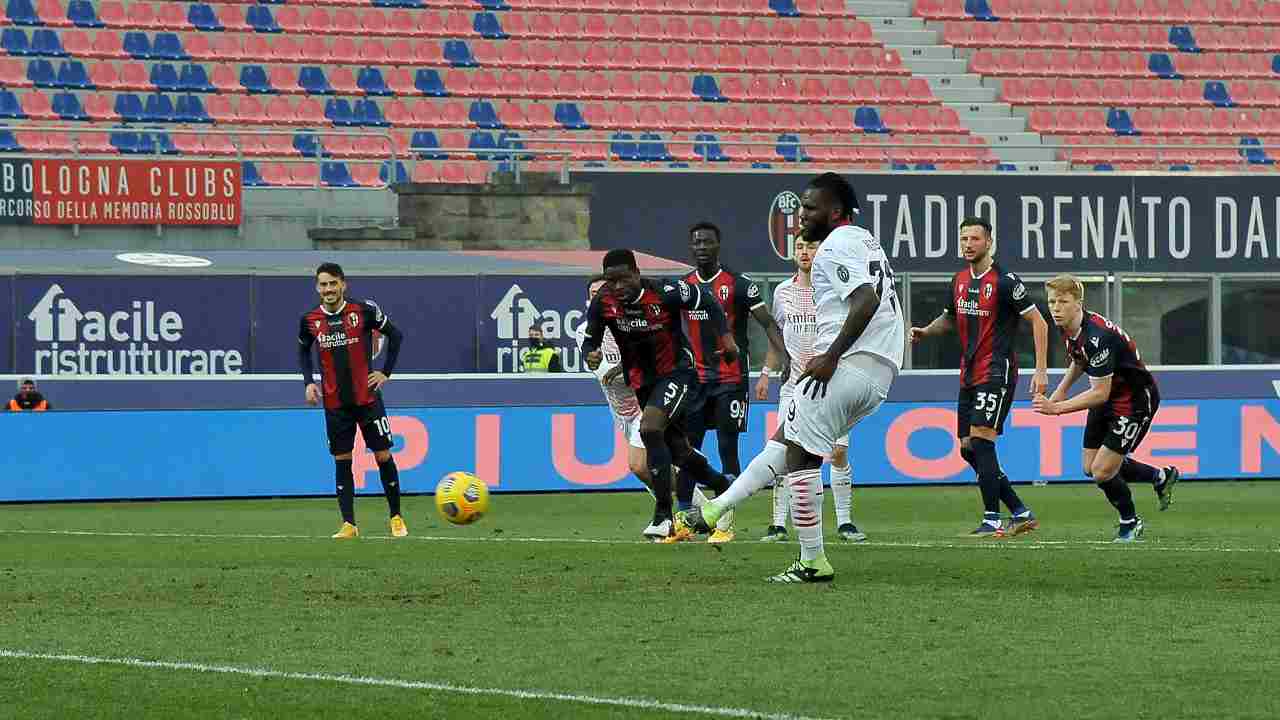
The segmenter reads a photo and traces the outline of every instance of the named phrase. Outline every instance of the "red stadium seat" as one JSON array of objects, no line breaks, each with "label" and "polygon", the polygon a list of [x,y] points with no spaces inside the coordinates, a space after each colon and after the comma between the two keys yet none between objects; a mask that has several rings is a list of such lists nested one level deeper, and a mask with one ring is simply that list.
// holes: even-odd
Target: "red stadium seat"
[{"label": "red stadium seat", "polygon": [[205,103],[206,111],[212,120],[216,123],[233,123],[236,119],[235,110],[228,96],[219,94],[214,94],[209,97]]},{"label": "red stadium seat", "polygon": [[154,86],[151,82],[146,67],[140,62],[133,61],[120,64],[120,88],[128,90],[153,90]]},{"label": "red stadium seat", "polygon": [[329,123],[324,114],[324,108],[320,100],[313,97],[304,97],[299,99],[295,109],[295,116],[299,124],[312,126],[323,125]]},{"label": "red stadium seat", "polygon": [[[833,77],[827,84],[827,90],[830,100],[835,103],[857,103],[872,102],[871,100],[862,98],[856,91],[847,78],[841,77]],[[873,82],[871,86],[873,90],[878,93],[876,87]]]},{"label": "red stadium seat", "polygon": [[[98,122],[117,121],[118,116],[114,109],[111,99],[104,94],[98,93],[92,93],[85,98],[83,106],[86,114],[91,121]],[[213,118],[211,103],[207,103],[205,108]]]},{"label": "red stadium seat", "polygon": [[381,8],[367,8],[362,11],[360,15],[360,28],[367,34],[377,36],[386,35],[388,31],[388,20],[387,16]]},{"label": "red stadium seat", "polygon": [[265,109],[257,98],[253,96],[246,96],[239,99],[236,110],[238,121],[243,124],[268,124],[269,120],[266,114]]},{"label": "red stadium seat", "polygon": [[324,64],[329,62],[330,52],[327,37],[318,35],[309,35],[303,38],[299,54],[301,62],[312,64]]},{"label": "red stadium seat", "polygon": [[249,32],[251,29],[246,19],[246,11],[243,5],[222,3],[211,5],[218,22],[224,27],[226,32]]},{"label": "red stadium seat", "polygon": [[155,30],[161,28],[155,14],[155,10],[150,2],[132,2],[128,8],[125,22],[127,27],[143,30]]},{"label": "red stadium seat", "polygon": [[292,104],[287,97],[278,95],[270,98],[266,103],[265,110],[267,117],[271,118],[272,122],[279,124],[299,124]]},{"label": "red stadium seat", "polygon": [[268,77],[271,85],[277,92],[297,94],[303,92],[299,84],[297,71],[288,66],[280,65],[271,65],[268,70]]},{"label": "red stadium seat", "polygon": [[87,154],[115,154],[117,151],[110,141],[110,137],[107,132],[91,131],[89,132],[81,132],[77,134],[76,141],[80,152]]},{"label": "red stadium seat", "polygon": [[122,39],[119,33],[113,30],[98,30],[94,36],[91,50],[88,56],[95,58],[106,58],[111,59],[128,57],[123,48]]},{"label": "red stadium seat", "polygon": [[332,41],[330,48],[330,61],[334,63],[347,64],[353,65],[359,62],[360,54],[356,43],[353,37],[349,36],[336,36]]},{"label": "red stadium seat", "polygon": [[296,63],[301,61],[302,57],[302,49],[299,43],[293,38],[287,36],[283,36],[277,39],[272,49],[271,57],[277,62],[290,63]]},{"label": "red stadium seat", "polygon": [[395,9],[390,14],[388,18],[388,23],[387,32],[392,35],[403,36],[418,36],[419,34],[417,22],[412,14],[403,9]]},{"label": "red stadium seat", "polygon": [[433,11],[419,12],[416,32],[412,34],[418,37],[425,37],[440,38],[448,35],[444,18],[439,12],[432,10]]}]

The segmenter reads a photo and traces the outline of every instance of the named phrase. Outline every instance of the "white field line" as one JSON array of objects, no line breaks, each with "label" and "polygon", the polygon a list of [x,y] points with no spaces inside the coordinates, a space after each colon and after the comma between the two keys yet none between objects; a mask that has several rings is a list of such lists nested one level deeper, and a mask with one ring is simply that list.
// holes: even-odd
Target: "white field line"
[{"label": "white field line", "polygon": [[[827,543],[827,549],[844,548],[861,551],[879,549],[955,549],[1000,550],[1004,549],[1045,550],[1113,549],[1120,551],[1211,553],[1280,553],[1280,547],[1243,547],[1200,545],[1168,545],[1146,541],[1119,546],[1107,540],[1040,540],[1020,539],[1000,540],[980,539],[979,540],[902,542],[873,540],[859,544]],[[246,540],[330,540],[327,535],[103,531],[54,529],[0,529],[0,535],[42,535],[99,537]],[[362,535],[361,539],[369,541],[487,543],[576,544],[615,545],[648,545],[653,543],[642,540],[566,537],[468,536],[411,536],[407,538],[394,538],[384,535]],[[734,542],[735,546],[753,546],[760,544],[750,539]],[[702,542],[680,543],[684,546],[697,546]],[[776,544],[797,544],[792,541]]]},{"label": "white field line", "polygon": [[264,678],[418,690],[465,695],[504,697],[517,699],[652,710],[730,718],[748,718],[760,720],[824,720],[808,716],[760,711],[742,708],[672,703],[643,698],[615,697],[544,691],[471,686],[429,681],[417,681],[313,672],[288,672],[268,668],[205,664],[179,661],[163,661],[124,657],[120,658],[32,652],[0,648],[0,658],[98,665],[121,666],[134,668],[184,671]]}]

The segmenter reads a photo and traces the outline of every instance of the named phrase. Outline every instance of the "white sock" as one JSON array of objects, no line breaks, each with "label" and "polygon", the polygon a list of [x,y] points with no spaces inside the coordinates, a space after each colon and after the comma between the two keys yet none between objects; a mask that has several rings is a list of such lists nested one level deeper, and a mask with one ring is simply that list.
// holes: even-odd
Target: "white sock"
[{"label": "white sock", "polygon": [[847,464],[842,467],[831,465],[831,488],[834,499],[835,511],[837,526],[852,523],[851,515],[852,503],[852,475],[851,464]]},{"label": "white sock", "polygon": [[694,507],[700,507],[709,501],[708,499],[699,487],[695,487],[693,493],[692,503]]},{"label": "white sock", "polygon": [[716,524],[716,529],[727,532],[732,530],[734,519],[734,511],[731,509],[721,515]]},{"label": "white sock", "polygon": [[772,525],[778,527],[786,527],[787,517],[790,505],[790,496],[788,487],[784,481],[775,483],[773,490],[773,508]]},{"label": "white sock", "polygon": [[801,546],[801,561],[813,560],[824,555],[822,532],[822,493],[821,468],[809,470],[804,470],[788,474],[787,483],[790,489],[792,508],[792,518]]},{"label": "white sock", "polygon": [[716,498],[713,503],[718,510],[725,512],[757,492],[774,484],[776,475],[784,473],[786,460],[786,445],[771,440],[724,493]]}]

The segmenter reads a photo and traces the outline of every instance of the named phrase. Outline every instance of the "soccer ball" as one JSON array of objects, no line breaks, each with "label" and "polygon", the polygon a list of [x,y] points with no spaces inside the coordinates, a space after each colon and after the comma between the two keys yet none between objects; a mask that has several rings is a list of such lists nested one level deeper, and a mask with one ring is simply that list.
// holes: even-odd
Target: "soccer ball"
[{"label": "soccer ball", "polygon": [[449,474],[442,478],[436,487],[435,500],[438,511],[444,519],[453,524],[460,525],[470,524],[478,520],[487,512],[489,503],[489,491],[483,480],[468,472],[457,471]]}]

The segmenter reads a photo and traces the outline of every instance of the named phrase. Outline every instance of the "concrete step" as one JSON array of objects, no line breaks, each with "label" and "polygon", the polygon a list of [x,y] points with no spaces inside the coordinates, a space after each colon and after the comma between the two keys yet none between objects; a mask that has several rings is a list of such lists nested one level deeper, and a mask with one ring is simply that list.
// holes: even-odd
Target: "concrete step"
[{"label": "concrete step", "polygon": [[944,101],[946,105],[957,111],[962,119],[968,118],[981,117],[992,119],[1008,119],[1010,115],[1010,107],[1007,103],[997,102],[984,103],[986,102],[975,103],[951,102]]},{"label": "concrete step", "polygon": [[1019,163],[1028,162],[1038,163],[1056,161],[1054,148],[1050,147],[1038,146],[1039,138],[1037,133],[1024,132],[1000,134],[979,131],[975,133],[985,138],[1002,161]]},{"label": "concrete step", "polygon": [[[943,89],[983,89],[980,76],[964,73],[944,73],[940,74],[921,72],[915,72],[914,76],[924,78],[934,90]],[[929,61],[916,61],[920,63]]]},{"label": "concrete step", "polygon": [[939,45],[932,44],[928,45],[897,45],[893,47],[900,53],[903,58],[921,58],[919,59],[948,60],[955,59],[953,51],[950,47]]},{"label": "concrete step", "polygon": [[[909,58],[903,57],[904,63],[915,75],[962,75],[967,73],[967,64],[964,60],[949,59]],[[972,86],[977,86],[978,82],[974,82]]]},{"label": "concrete step", "polygon": [[911,3],[891,0],[850,0],[845,3],[847,9],[856,13],[859,17],[874,16],[911,16]]},{"label": "concrete step", "polygon": [[875,17],[859,16],[859,19],[869,23],[875,33],[883,29],[918,30],[932,30],[940,36],[941,28],[928,28],[926,24],[922,19],[914,17]]},{"label": "concrete step", "polygon": [[1062,173],[1067,172],[1071,169],[1068,162],[1054,160],[1052,161],[1025,161],[1015,162],[1017,172],[1036,173]]},{"label": "concrete step", "polygon": [[997,99],[995,92],[987,88],[953,88],[943,87],[934,89],[934,95],[945,102],[964,103],[991,103]]},{"label": "concrete step", "polygon": [[874,35],[885,44],[890,46],[911,45],[937,45],[939,41],[939,34],[932,30],[920,29],[905,29],[898,27],[880,27],[875,29]]},{"label": "concrete step", "polygon": [[962,116],[967,126],[974,131],[980,133],[1010,136],[1026,132],[1026,120],[1018,117],[980,116],[970,116],[966,118]]}]

